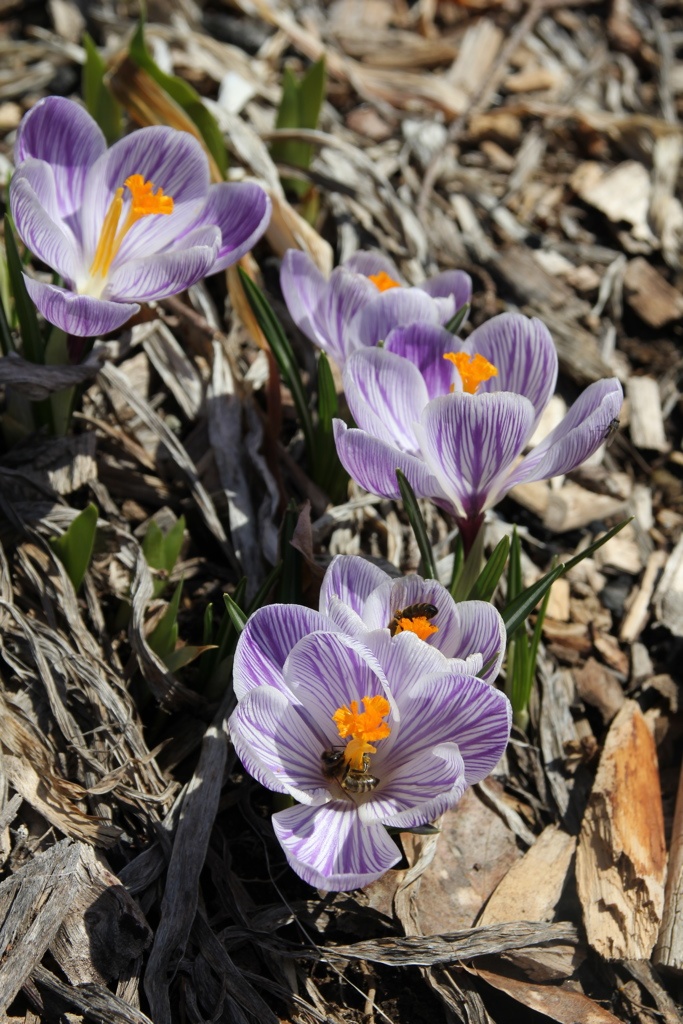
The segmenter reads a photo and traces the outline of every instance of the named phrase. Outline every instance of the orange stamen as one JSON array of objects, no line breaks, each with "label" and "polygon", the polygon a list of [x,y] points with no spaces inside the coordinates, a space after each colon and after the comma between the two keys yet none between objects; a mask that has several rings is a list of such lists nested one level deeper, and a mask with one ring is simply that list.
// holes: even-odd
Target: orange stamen
[{"label": "orange stamen", "polygon": [[390,713],[390,706],[388,700],[381,696],[361,698],[365,711],[359,712],[358,701],[351,701],[349,706],[340,706],[332,716],[341,738],[351,737],[345,748],[345,759],[355,771],[364,771],[364,754],[376,754],[376,747],[370,742],[386,738],[391,732],[390,726],[382,719]]},{"label": "orange stamen", "polygon": [[401,287],[400,282],[395,281],[386,271],[382,271],[376,274],[368,276],[370,281],[375,285],[378,291],[382,292],[397,287]]},{"label": "orange stamen", "polygon": [[[476,394],[480,384],[498,375],[498,369],[484,357],[479,354],[472,355],[462,352],[457,353],[446,353],[443,358],[449,360],[456,366],[462,382],[463,392],[470,394]],[[454,393],[455,385],[450,385],[450,392]]]},{"label": "orange stamen", "polygon": [[124,222],[120,228],[119,223],[123,207],[123,187],[118,188],[105,216],[98,244],[90,270],[91,277],[98,275],[105,278],[130,227],[140,218],[153,214],[169,214],[173,212],[174,204],[172,197],[164,195],[160,186],[155,193],[153,182],[144,180],[142,175],[130,175],[124,183],[131,193],[131,206]]},{"label": "orange stamen", "polygon": [[404,631],[414,632],[420,640],[426,640],[429,636],[438,631],[439,627],[432,624],[426,616],[417,616],[413,618],[400,618],[396,624],[394,635]]}]

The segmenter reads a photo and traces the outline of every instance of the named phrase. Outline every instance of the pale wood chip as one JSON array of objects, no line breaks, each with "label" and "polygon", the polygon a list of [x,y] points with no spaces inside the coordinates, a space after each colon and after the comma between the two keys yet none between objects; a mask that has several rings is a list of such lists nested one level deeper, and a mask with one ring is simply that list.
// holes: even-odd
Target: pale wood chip
[{"label": "pale wood chip", "polygon": [[663,908],[666,855],[659,775],[654,741],[639,707],[634,701],[627,701],[614,719],[606,740],[592,792],[585,812],[577,852],[576,875],[588,940],[592,947],[607,959],[648,959],[656,942]]}]

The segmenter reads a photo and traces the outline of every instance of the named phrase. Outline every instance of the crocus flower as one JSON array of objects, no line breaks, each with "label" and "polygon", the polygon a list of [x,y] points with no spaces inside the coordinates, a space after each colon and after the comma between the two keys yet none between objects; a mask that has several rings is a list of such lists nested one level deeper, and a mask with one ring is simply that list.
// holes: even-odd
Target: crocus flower
[{"label": "crocus flower", "polygon": [[584,390],[560,424],[524,458],[520,459],[554,390],[557,376],[557,353],[547,328],[538,320],[507,312],[488,321],[462,342],[443,329],[430,323],[415,324],[389,332],[384,347],[356,352],[347,363],[344,374],[345,397],[359,429],[349,429],[340,419],[334,422],[338,457],[351,476],[367,490],[389,498],[400,498],[395,471],[400,467],[418,496],[428,497],[456,518],[467,550],[479,530],[484,512],[515,485],[562,475],[576,468],[603,443],[623,401],[622,387],[616,378],[598,381]]},{"label": "crocus flower", "polygon": [[[245,628],[239,641],[243,656],[235,662],[235,685],[243,694],[228,723],[237,754],[250,774],[269,789],[292,796],[299,804],[273,814],[273,828],[292,868],[309,884],[330,890],[352,889],[375,880],[399,860],[399,853],[384,826],[410,828],[427,823],[458,802],[466,787],[490,774],[505,748],[510,731],[510,707],[504,694],[465,671],[407,630],[391,637],[388,629],[367,634],[369,645],[341,633],[315,632],[299,637],[304,621],[291,618],[274,639],[278,649],[276,658],[268,663],[261,648],[245,652],[255,641]],[[267,680],[259,668],[269,664]]]},{"label": "crocus flower", "polygon": [[16,170],[10,187],[10,206],[18,234],[32,253],[62,276],[64,288],[25,277],[30,296],[46,319],[71,335],[94,336],[117,329],[139,310],[139,303],[177,294],[203,277],[228,267],[246,253],[263,233],[270,217],[270,200],[256,183],[210,183],[207,157],[198,141],[190,134],[162,126],[142,128],[107,148],[103,134],[89,114],[73,100],[50,96],[36,104],[23,119],[18,132],[15,153]]},{"label": "crocus flower", "polygon": [[357,252],[325,278],[307,254],[299,250],[288,250],[282,261],[280,283],[290,315],[301,331],[342,367],[353,351],[368,346],[375,346],[384,340],[392,328],[418,321],[446,324],[461,307],[471,299],[472,285],[470,277],[462,271],[446,271],[430,279],[418,287],[408,287],[392,261],[376,252]]},{"label": "crocus flower", "polygon": [[416,635],[423,646],[437,650],[444,658],[457,661],[457,670],[492,682],[499,672],[506,644],[506,631],[501,616],[489,603],[480,601],[455,602],[448,591],[439,582],[412,575],[395,579],[367,560],[358,556],[336,556],[328,567],[321,585],[319,611],[295,604],[275,604],[262,607],[249,618],[236,649],[233,675],[235,696],[240,701],[254,685],[280,685],[283,667],[290,650],[300,639],[314,632],[339,631],[373,647],[376,638],[394,645],[405,631]]}]

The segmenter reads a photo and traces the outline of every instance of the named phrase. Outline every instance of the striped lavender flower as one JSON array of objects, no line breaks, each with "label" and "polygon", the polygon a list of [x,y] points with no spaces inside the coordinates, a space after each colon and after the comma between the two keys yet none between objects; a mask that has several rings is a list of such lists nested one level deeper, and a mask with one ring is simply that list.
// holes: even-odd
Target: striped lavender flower
[{"label": "striped lavender flower", "polygon": [[273,815],[273,828],[292,868],[309,884],[329,890],[345,890],[362,886],[378,878],[399,860],[399,852],[384,827],[411,828],[429,822],[457,803],[466,788],[491,772],[506,747],[510,729],[510,709],[507,697],[407,629],[391,637],[389,628],[366,633],[366,643],[338,632],[311,631],[322,624],[313,611],[278,605],[266,620],[242,632],[235,660],[235,688],[240,700],[228,723],[235,748],[247,771],[267,788],[293,797],[298,803]]},{"label": "striped lavender flower", "polygon": [[383,342],[392,328],[418,321],[444,325],[471,299],[472,285],[470,277],[462,271],[446,271],[431,278],[418,287],[409,287],[392,261],[377,252],[357,252],[325,278],[307,254],[298,250],[288,250],[282,262],[280,280],[283,293],[292,319],[303,333],[342,367],[354,351]]},{"label": "striped lavender flower", "polygon": [[25,277],[28,292],[45,319],[75,336],[96,336],[118,328],[140,309],[139,303],[174,295],[208,275],[227,268],[247,252],[263,233],[270,219],[270,199],[256,183],[210,183],[207,156],[192,135],[163,126],[144,128],[127,136],[108,149],[100,128],[83,108],[68,99],[50,96],[36,104],[21,122],[15,148],[16,169],[10,187],[10,206],[18,234],[33,254],[62,276],[64,288]]},{"label": "striped lavender flower", "polygon": [[560,424],[526,456],[520,459],[555,388],[558,367],[556,350],[547,328],[538,320],[507,312],[478,327],[464,343],[433,323],[417,323],[389,332],[384,347],[354,352],[345,367],[344,382],[347,401],[358,428],[350,429],[340,420],[335,420],[335,436],[340,460],[352,477],[368,491],[390,498],[400,498],[395,469],[401,468],[418,496],[428,497],[455,517],[468,550],[481,525],[484,512],[517,484],[559,476],[576,468],[604,442],[612,422],[618,415],[624,394],[617,378],[598,381],[584,390]]}]

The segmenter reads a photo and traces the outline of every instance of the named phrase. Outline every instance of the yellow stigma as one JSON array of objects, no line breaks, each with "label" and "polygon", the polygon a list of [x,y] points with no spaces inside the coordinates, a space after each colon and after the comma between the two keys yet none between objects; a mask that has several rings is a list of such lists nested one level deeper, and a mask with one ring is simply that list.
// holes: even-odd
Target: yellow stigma
[{"label": "yellow stigma", "polygon": [[379,292],[383,292],[392,288],[401,287],[400,283],[391,278],[389,274],[384,271],[382,271],[376,274],[368,276],[370,281],[375,285]]},{"label": "yellow stigma", "polygon": [[131,205],[124,223],[119,227],[123,206],[124,187],[118,188],[105,216],[98,244],[90,270],[90,277],[99,276],[105,278],[125,236],[132,225],[141,218],[153,214],[169,214],[173,212],[174,202],[170,196],[164,195],[161,186],[154,192],[154,184],[150,181],[145,181],[141,174],[128,176],[124,183],[131,193]]},{"label": "yellow stigma", "polygon": [[332,716],[341,738],[351,737],[345,748],[344,758],[353,770],[364,771],[363,755],[376,753],[376,747],[370,742],[386,738],[391,732],[390,726],[382,720],[391,712],[388,700],[382,696],[362,697],[364,712],[359,712],[358,701],[351,701],[349,706],[340,706]]},{"label": "yellow stigma", "polygon": [[418,616],[411,618],[399,618],[395,626],[395,630],[394,635],[404,631],[414,632],[420,640],[426,640],[429,636],[438,631],[439,627],[432,624],[426,616]]},{"label": "yellow stigma", "polygon": [[[498,369],[484,357],[479,354],[472,355],[462,352],[457,353],[446,353],[443,358],[452,362],[456,367],[461,379],[464,393],[475,394],[480,384],[498,375]],[[450,385],[450,393],[454,392],[456,386]]]}]

